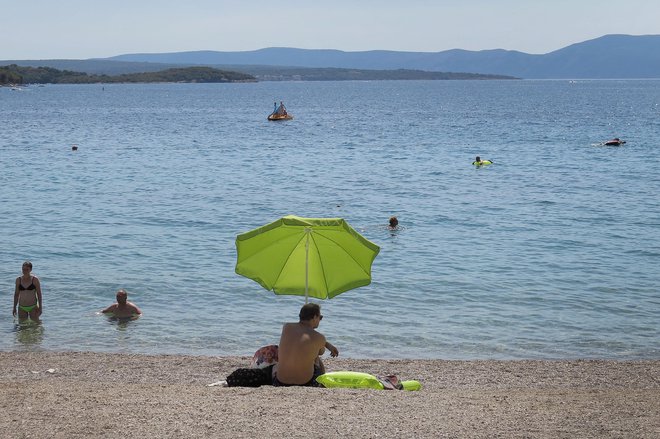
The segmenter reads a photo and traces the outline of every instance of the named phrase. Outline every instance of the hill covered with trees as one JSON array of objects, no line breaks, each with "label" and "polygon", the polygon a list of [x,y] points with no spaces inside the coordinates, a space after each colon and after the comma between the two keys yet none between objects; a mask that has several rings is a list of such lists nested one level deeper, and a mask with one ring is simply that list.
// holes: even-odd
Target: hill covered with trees
[{"label": "hill covered with trees", "polygon": [[20,66],[13,64],[0,68],[0,84],[21,84],[30,83],[43,84],[47,83],[60,84],[122,83],[144,83],[177,82],[216,83],[241,82],[257,82],[256,77],[243,73],[223,70],[207,67],[191,67],[173,68],[161,71],[125,74],[111,76],[103,74],[99,75],[57,69],[49,67],[40,67]]}]

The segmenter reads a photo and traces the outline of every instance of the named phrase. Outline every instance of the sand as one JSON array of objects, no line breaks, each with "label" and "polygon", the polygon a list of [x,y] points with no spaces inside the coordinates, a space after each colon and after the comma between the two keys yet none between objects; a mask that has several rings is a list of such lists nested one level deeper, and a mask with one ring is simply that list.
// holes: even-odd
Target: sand
[{"label": "sand", "polygon": [[225,378],[234,369],[249,365],[249,358],[231,357],[162,356],[98,353],[0,352],[0,438],[184,438],[195,437],[228,438],[467,438],[473,437],[506,438],[660,438],[660,361],[480,361],[327,359],[328,370],[349,370],[380,374],[396,374],[402,379],[417,379],[424,387],[418,392],[354,389],[326,389],[291,387],[228,388],[206,385]]}]

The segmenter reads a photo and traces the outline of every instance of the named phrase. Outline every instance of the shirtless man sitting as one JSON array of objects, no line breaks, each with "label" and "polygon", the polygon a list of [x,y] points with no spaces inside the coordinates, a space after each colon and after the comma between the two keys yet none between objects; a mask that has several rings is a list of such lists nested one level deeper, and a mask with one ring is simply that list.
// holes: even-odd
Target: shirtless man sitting
[{"label": "shirtless man sitting", "polygon": [[324,335],[316,331],[323,317],[320,312],[320,305],[311,303],[302,306],[299,316],[299,323],[285,323],[282,330],[278,352],[278,362],[273,368],[273,386],[320,386],[315,378],[325,373],[325,368],[320,358],[327,347],[332,357],[336,357],[339,353],[336,347],[327,342]]},{"label": "shirtless man sitting", "polygon": [[142,314],[141,310],[133,303],[127,301],[127,292],[123,289],[117,290],[116,296],[117,302],[104,309],[102,312],[104,314],[111,314],[112,317],[121,319],[125,318],[129,318],[136,317]]}]

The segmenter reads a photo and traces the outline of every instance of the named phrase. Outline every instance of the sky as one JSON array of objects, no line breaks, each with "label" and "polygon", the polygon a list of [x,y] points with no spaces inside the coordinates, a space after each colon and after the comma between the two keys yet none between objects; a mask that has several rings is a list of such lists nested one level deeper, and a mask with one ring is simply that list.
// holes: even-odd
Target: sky
[{"label": "sky", "polygon": [[537,54],[547,53],[569,45],[609,34],[647,35],[660,33],[660,0],[384,0],[267,0],[58,0],[0,0],[0,60],[101,58],[130,53],[156,53],[203,50],[245,51],[271,47],[290,47],[312,49],[336,49],[346,51],[383,50],[434,52],[458,48],[469,50],[505,49]]}]

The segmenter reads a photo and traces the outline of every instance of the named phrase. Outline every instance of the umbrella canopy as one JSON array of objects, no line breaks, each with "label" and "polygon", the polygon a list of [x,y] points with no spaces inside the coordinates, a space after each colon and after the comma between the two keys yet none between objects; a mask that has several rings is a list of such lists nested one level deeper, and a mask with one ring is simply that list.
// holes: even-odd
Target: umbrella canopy
[{"label": "umbrella canopy", "polygon": [[236,273],[256,281],[264,288],[283,295],[303,295],[320,299],[331,298],[345,291],[367,285],[371,282],[371,266],[380,249],[377,245],[369,241],[352,228],[343,218],[304,218],[290,215],[236,237],[237,256]]}]

